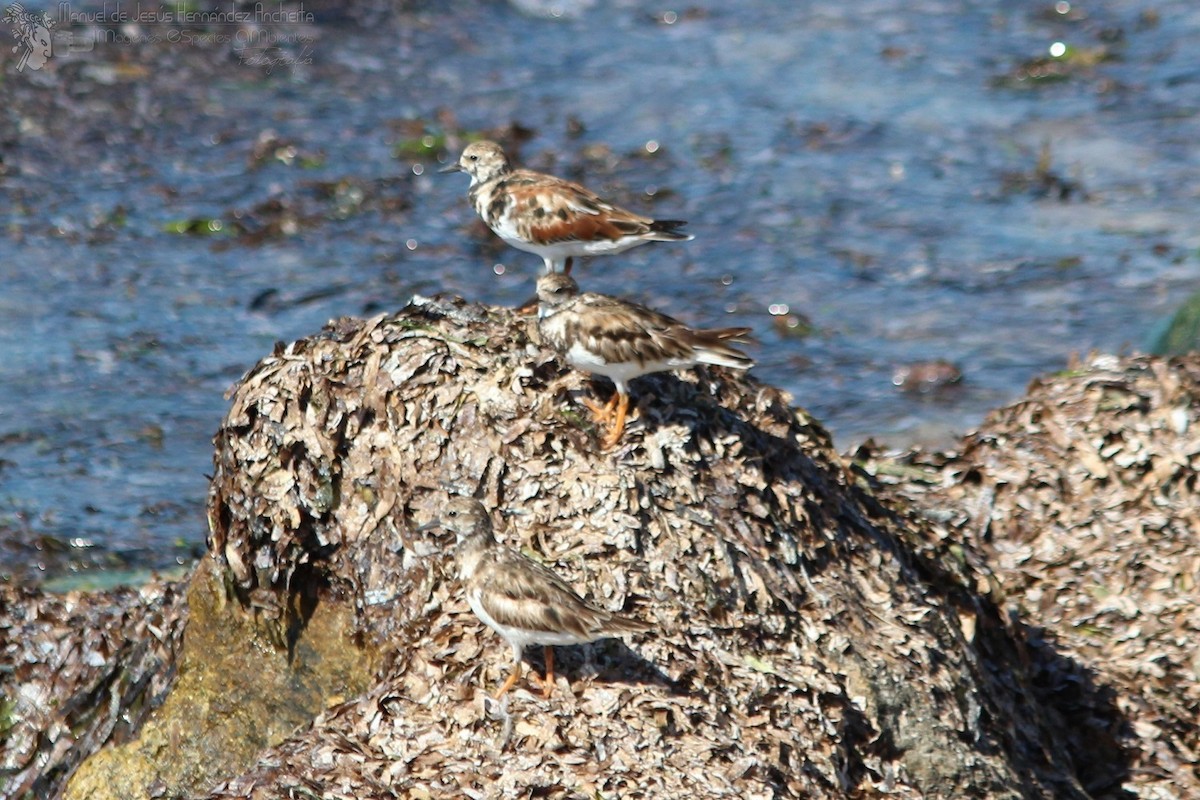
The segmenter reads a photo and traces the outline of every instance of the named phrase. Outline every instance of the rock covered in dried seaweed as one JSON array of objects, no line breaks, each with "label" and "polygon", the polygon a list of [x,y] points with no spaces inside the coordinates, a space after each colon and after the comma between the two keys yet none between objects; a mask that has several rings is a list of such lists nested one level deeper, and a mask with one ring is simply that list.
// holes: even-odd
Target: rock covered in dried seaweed
[{"label": "rock covered in dried seaweed", "polygon": [[175,676],[175,658],[180,646],[187,615],[182,583],[153,582],[141,588],[89,593],[50,594],[34,587],[0,586],[0,794],[10,798],[55,796],[62,781],[85,759],[106,743],[126,740],[169,691]]},{"label": "rock covered in dried seaweed", "polygon": [[[653,796],[834,797],[846,796],[1037,798],[1085,797],[1058,746],[1060,719],[1041,713],[1019,671],[1019,648],[994,607],[974,592],[978,577],[965,562],[936,563],[908,549],[902,519],[879,504],[845,471],[825,432],[776,389],[720,371],[644,378],[634,387],[639,416],[617,452],[601,453],[574,400],[585,378],[565,371],[533,338],[532,322],[502,310],[437,299],[416,302],[399,314],[335,322],[321,334],[279,349],[244,377],[218,436],[210,506],[212,555],[225,565],[231,587],[253,609],[286,609],[288,592],[315,583],[355,604],[362,639],[381,643],[389,655],[375,689],[318,717],[312,728],[264,754],[256,768],[230,780],[211,797],[277,797],[292,791],[317,791],[326,797],[523,796],[531,785],[547,796],[624,794],[636,788]],[[445,499],[445,486],[480,495],[509,522],[505,543],[536,553],[606,608],[631,610],[656,624],[657,634],[599,647],[590,663],[569,649],[559,656],[573,689],[547,701],[519,689],[499,719],[488,715],[481,694],[507,667],[506,646],[470,614],[437,543],[412,532]]]},{"label": "rock covered in dried seaweed", "polygon": [[992,413],[979,430],[965,437],[961,453],[946,455],[910,453],[892,463],[876,462],[873,470],[931,518],[947,539],[978,544],[994,570],[998,599],[1015,607],[1030,633],[1036,684],[1045,704],[1057,707],[1071,722],[1068,744],[1079,762],[1084,783],[1103,796],[1200,797],[1200,661],[1195,644],[1200,635],[1200,494],[1200,357],[1122,359],[1096,355],[1064,372],[1033,382],[1025,399]]},{"label": "rock covered in dried seaweed", "polygon": [[[603,647],[591,663],[564,652],[573,688],[548,703],[519,691],[505,714],[486,711],[478,688],[504,668],[504,646],[470,616],[431,543],[412,539],[410,517],[426,517],[446,477],[470,489],[469,471],[451,460],[405,485],[361,478],[344,443],[333,449],[337,492],[348,474],[375,527],[308,552],[285,530],[214,503],[215,542],[227,544],[238,525],[259,530],[252,574],[221,564],[228,586],[238,585],[253,618],[288,610],[288,591],[354,599],[360,634],[379,638],[390,651],[372,689],[323,713],[214,792],[213,797],[270,797],[309,792],[329,797],[484,796],[627,794],[722,796],[1079,797],[1140,795],[1170,797],[1193,787],[1195,684],[1186,671],[1195,587],[1177,565],[1195,563],[1183,527],[1194,504],[1196,361],[1100,361],[1034,386],[1029,400],[995,414],[959,456],[874,463],[875,475],[843,473],[822,432],[769,388],[739,381],[656,378],[642,383],[644,422],[615,462],[600,461],[561,390],[578,390],[503,312],[440,304],[369,322],[342,321],[321,336],[274,355],[261,365],[279,379],[258,384],[258,399],[238,400],[221,435],[234,441],[270,430],[276,466],[304,476],[297,439],[326,440],[315,422],[347,418],[308,409],[354,410],[380,454],[411,422],[444,451],[471,453],[459,436],[477,440],[484,492],[516,523],[508,542],[539,552],[606,606],[638,608],[660,623],[663,636]],[[104,694],[122,664],[134,663],[149,697],[160,695],[176,644],[147,670],[149,651],[130,645],[148,608],[156,642],[177,643],[182,610],[177,592],[160,618],[153,593],[92,596],[68,601],[9,591],[4,595],[5,696],[72,697],[64,716],[5,713],[6,780],[53,795],[71,763],[143,715],[122,716],[138,693]],[[436,364],[433,381],[417,367],[366,396],[361,371],[379,376],[372,347],[350,360],[338,347],[365,338],[378,343],[423,330],[410,364]],[[1126,577],[1121,596],[1089,593],[1063,559],[1042,554],[1064,541]],[[261,470],[227,475],[213,498],[254,497]],[[277,475],[263,486],[286,486],[283,519],[320,504]],[[1049,619],[1048,635],[996,613],[1005,591],[1023,603],[1026,623]],[[305,630],[285,657],[301,675],[314,647]],[[454,411],[431,415],[418,399],[431,390],[454,400]],[[69,615],[72,602],[111,606],[96,624]],[[386,398],[372,424],[364,425],[363,396]],[[220,668],[219,680],[259,681],[260,672]],[[404,449],[390,468],[411,479],[426,463],[408,464]],[[270,571],[271,559],[289,551],[302,566]],[[341,523],[316,531],[311,518],[298,531],[318,542]],[[1046,485],[1065,487],[1081,506],[1058,503]],[[44,735],[48,760],[20,759]],[[1144,563],[1158,581],[1128,581]],[[1173,558],[1156,560],[1151,546],[1166,541]],[[237,458],[220,448],[217,460],[235,471]],[[305,413],[279,416],[271,399]],[[1151,613],[1187,633],[1173,638]],[[1003,568],[992,575],[983,557],[990,553]],[[1113,626],[1111,638],[1095,636],[1097,623]],[[322,644],[346,651],[345,634]],[[314,429],[284,433],[297,418]],[[245,647],[270,649],[252,633]],[[180,788],[144,786],[146,796]]]}]

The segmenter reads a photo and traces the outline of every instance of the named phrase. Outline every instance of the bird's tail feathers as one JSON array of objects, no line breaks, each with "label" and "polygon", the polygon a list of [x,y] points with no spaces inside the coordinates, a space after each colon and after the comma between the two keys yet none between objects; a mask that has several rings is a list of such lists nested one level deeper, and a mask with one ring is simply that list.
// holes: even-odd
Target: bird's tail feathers
[{"label": "bird's tail feathers", "polygon": [[754,340],[751,335],[752,329],[743,327],[697,331],[697,340],[694,344],[699,360],[703,363],[739,369],[748,369],[754,366],[754,360],[730,344],[753,344]]},{"label": "bird's tail feathers", "polygon": [[641,633],[649,630],[653,628],[653,624],[636,619],[615,614],[610,614],[604,622],[604,629],[613,633]]}]

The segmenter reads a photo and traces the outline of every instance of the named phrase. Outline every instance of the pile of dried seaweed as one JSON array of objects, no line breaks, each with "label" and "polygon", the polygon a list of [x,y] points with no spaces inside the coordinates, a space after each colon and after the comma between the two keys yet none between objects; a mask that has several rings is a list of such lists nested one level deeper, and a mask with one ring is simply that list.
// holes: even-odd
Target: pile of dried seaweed
[{"label": "pile of dried seaweed", "polygon": [[[1013,669],[1020,655],[993,607],[972,592],[979,578],[966,566],[932,575],[908,553],[895,523],[843,468],[825,433],[775,389],[724,372],[646,378],[637,386],[638,420],[617,452],[601,452],[570,395],[589,390],[531,339],[531,322],[505,311],[453,302],[417,302],[399,315],[337,322],[323,334],[280,349],[245,377],[219,434],[212,494],[213,553],[227,564],[232,586],[251,606],[287,616],[287,592],[312,581],[355,603],[363,638],[382,644],[389,657],[375,689],[322,715],[310,730],[264,754],[256,768],[224,785],[212,797],[277,797],[310,790],[324,797],[627,795],[719,797],[1082,797],[1065,758],[1055,758],[1058,718],[1041,712]],[[551,699],[520,689],[498,710],[483,701],[507,667],[507,647],[467,611],[441,543],[412,532],[446,497],[446,488],[479,495],[510,522],[505,541],[543,558],[602,605],[653,620],[656,634],[597,646],[590,660],[570,651],[561,654],[565,682]]]},{"label": "pile of dried seaweed", "polygon": [[[1200,356],[1174,359],[1095,357],[1067,372],[1034,382],[1026,399],[993,413],[956,456],[907,455],[906,464],[923,472],[923,481],[907,480],[896,487],[919,505],[936,511],[952,538],[977,543],[985,550],[1006,597],[1034,633],[1040,692],[1073,720],[1072,730],[1091,748],[1095,758],[1084,766],[1097,790],[1118,782],[1141,797],[1200,797],[1200,558],[1200,484]],[[1083,691],[1088,683],[1104,688],[1101,692]]]},{"label": "pile of dried seaweed", "polygon": [[7,797],[47,797],[80,762],[106,742],[120,742],[136,730],[173,684],[175,663],[188,613],[181,584],[154,582],[138,590],[126,589],[92,593],[47,594],[32,588],[0,585],[0,726],[0,793]]}]

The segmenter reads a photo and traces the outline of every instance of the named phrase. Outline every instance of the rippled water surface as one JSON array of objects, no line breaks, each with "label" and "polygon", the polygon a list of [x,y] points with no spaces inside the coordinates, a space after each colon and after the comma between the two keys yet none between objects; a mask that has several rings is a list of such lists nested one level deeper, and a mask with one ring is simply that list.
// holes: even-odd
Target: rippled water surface
[{"label": "rippled water surface", "polygon": [[[500,246],[473,221],[463,175],[436,175],[437,160],[411,149],[422,138],[519,126],[531,134],[519,150],[523,163],[579,179],[636,210],[689,220],[694,242],[648,246],[576,268],[585,288],[635,297],[698,324],[754,326],[761,341],[756,376],[781,386],[830,427],[842,448],[870,436],[889,444],[948,444],[1041,373],[1063,368],[1073,352],[1141,349],[1199,281],[1200,6],[1192,2],[876,2],[614,3],[432,3],[353,19],[323,12],[257,67],[217,35],[207,45],[155,44],[155,59],[131,68],[121,56],[147,34],[173,31],[172,22],[121,28],[129,37],[83,54],[61,46],[43,71],[17,73],[14,57],[5,62],[0,221],[0,529],[48,549],[67,546],[65,563],[160,567],[189,558],[202,544],[210,438],[226,408],[223,392],[275,343],[315,332],[328,318],[398,309],[413,292],[454,291],[474,299],[515,305],[530,296],[538,258]],[[961,370],[962,384],[922,395],[893,386],[898,369],[941,359]],[[210,219],[223,226],[213,235],[173,232]],[[1064,58],[1042,62],[1057,42]]]}]

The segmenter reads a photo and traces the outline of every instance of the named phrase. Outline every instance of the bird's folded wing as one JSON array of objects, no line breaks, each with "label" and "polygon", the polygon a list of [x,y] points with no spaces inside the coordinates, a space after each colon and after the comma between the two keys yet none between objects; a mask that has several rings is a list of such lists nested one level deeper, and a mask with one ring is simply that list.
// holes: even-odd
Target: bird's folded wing
[{"label": "bird's folded wing", "polygon": [[480,600],[487,613],[499,624],[528,631],[559,632],[585,637],[593,629],[597,621],[595,612],[557,575],[533,561],[520,557],[513,557],[494,562],[486,572],[480,575],[480,585],[484,588]]}]

